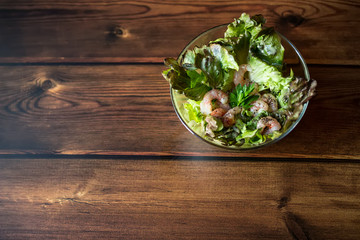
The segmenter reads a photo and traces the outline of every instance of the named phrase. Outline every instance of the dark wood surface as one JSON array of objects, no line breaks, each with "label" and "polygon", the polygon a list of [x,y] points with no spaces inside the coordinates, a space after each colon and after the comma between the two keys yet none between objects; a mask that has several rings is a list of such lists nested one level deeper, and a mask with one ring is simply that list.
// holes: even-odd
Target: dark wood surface
[{"label": "dark wood surface", "polygon": [[296,162],[289,160],[283,162],[265,161],[233,161],[225,159],[213,161],[188,158],[165,158],[161,159],[124,157],[115,159],[78,158],[56,159],[24,159],[20,158],[4,159],[0,162],[0,186],[2,190],[1,202],[0,233],[1,239],[178,239],[355,239],[359,237],[360,209],[360,165],[356,163],[336,163]]},{"label": "dark wood surface", "polygon": [[[195,1],[32,1],[1,1],[0,6],[0,239],[360,239],[360,87],[360,39],[359,23],[360,3],[356,1]],[[304,118],[291,134],[279,142],[262,149],[243,152],[226,150],[209,145],[188,132],[178,119],[171,104],[168,83],[161,77],[163,57],[176,57],[188,41],[201,32],[213,26],[230,22],[243,12],[254,14],[262,13],[268,20],[268,25],[274,26],[298,47],[308,64],[311,77],[318,81],[317,95],[310,103]]]},{"label": "dark wood surface", "polygon": [[293,132],[283,140],[264,149],[241,152],[234,152],[209,145],[188,132],[178,119],[172,106],[169,94],[169,84],[161,77],[162,65],[138,65],[105,65],[28,66],[0,66],[0,79],[7,79],[0,86],[0,123],[4,130],[0,132],[0,154],[19,153],[25,152],[34,153],[131,155],[180,155],[245,157],[247,156],[262,157],[354,159],[360,159],[360,139],[356,133],[360,133],[359,90],[358,76],[360,75],[360,67],[310,66],[311,75],[319,81],[318,96],[311,101],[305,116]]},{"label": "dark wood surface", "polygon": [[274,26],[280,32],[286,35],[301,51],[308,63],[327,64],[352,64],[359,65],[360,49],[353,44],[359,44],[360,34],[358,27],[360,23],[359,14],[359,2],[355,0],[313,1],[306,0],[298,1],[288,1],[284,0],[272,1],[220,1],[214,0],[197,2],[185,0],[149,1],[113,1],[79,0],[75,1],[37,0],[30,1],[1,1],[0,6],[0,19],[2,26],[0,30],[0,62],[90,62],[94,61],[109,62],[162,62],[164,57],[177,56],[184,46],[198,34],[214,26],[231,22],[244,11],[252,15],[262,13],[266,18],[269,26]]}]

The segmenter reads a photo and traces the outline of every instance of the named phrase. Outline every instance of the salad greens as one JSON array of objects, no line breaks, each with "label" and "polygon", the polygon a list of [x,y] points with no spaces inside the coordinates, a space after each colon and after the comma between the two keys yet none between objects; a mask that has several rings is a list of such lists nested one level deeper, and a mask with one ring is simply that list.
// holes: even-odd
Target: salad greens
[{"label": "salad greens", "polygon": [[249,76],[250,80],[259,84],[262,86],[262,89],[269,89],[270,91],[277,92],[281,91],[283,89],[288,87],[293,78],[293,72],[291,71],[290,75],[286,77],[283,77],[282,74],[276,67],[269,65],[255,56],[251,56],[249,59],[248,63],[253,71],[249,71]]},{"label": "salad greens", "polygon": [[173,89],[175,89],[182,93],[190,99],[197,100],[201,100],[207,91],[211,90],[211,87],[203,83],[206,78],[203,72],[199,73],[195,70],[187,70],[182,66],[180,66],[178,62],[174,59],[169,58],[165,60],[165,65],[171,68],[163,72],[163,76],[168,80]]},{"label": "salad greens", "polygon": [[[292,70],[286,75],[284,69],[284,48],[281,43],[281,38],[272,27],[264,27],[265,21],[263,15],[256,15],[251,17],[244,12],[240,17],[229,24],[223,38],[216,39],[203,46],[199,46],[187,51],[179,61],[172,58],[166,58],[164,62],[168,69],[163,71],[163,75],[174,90],[185,96],[187,100],[182,107],[183,114],[190,128],[202,136],[214,141],[220,141],[223,145],[246,146],[254,146],[277,138],[288,129],[299,116],[303,108],[303,104],[315,95],[316,81],[295,77]],[[204,109],[211,109],[210,113]]]},{"label": "salad greens", "polygon": [[283,66],[284,49],[281,43],[281,38],[272,27],[270,28],[266,28],[259,32],[251,47],[251,51],[253,55],[261,60],[267,64],[275,67],[281,71]]},{"label": "salad greens", "polygon": [[255,88],[254,84],[248,85],[250,86],[245,85],[243,86],[240,84],[238,84],[233,91],[233,92],[230,93],[229,98],[229,102],[231,107],[233,108],[237,106],[241,106],[246,109],[248,109],[252,106],[250,104],[255,101],[259,98],[259,95],[250,95],[253,91]]}]

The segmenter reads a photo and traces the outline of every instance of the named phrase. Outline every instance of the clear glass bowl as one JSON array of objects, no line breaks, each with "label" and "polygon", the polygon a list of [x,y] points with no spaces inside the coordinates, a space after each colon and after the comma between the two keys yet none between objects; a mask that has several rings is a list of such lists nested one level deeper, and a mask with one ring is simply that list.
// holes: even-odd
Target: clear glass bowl
[{"label": "clear glass bowl", "polygon": [[[216,146],[228,149],[238,150],[242,150],[253,149],[263,147],[276,142],[282,139],[290,133],[296,126],[300,121],[305,113],[308,105],[308,102],[304,104],[303,109],[297,120],[280,136],[274,140],[268,141],[258,145],[244,145],[240,146],[230,145],[231,146],[224,145],[219,141],[218,141],[205,137],[204,132],[194,129],[184,116],[184,112],[183,103],[188,99],[182,94],[180,94],[171,88],[170,89],[171,99],[176,113],[183,125],[193,134],[208,143]],[[279,33],[282,40],[282,44],[285,49],[285,53],[284,60],[287,65],[294,71],[294,75],[310,80],[309,72],[306,64],[303,58],[300,53],[296,48],[289,40]],[[210,29],[202,33],[192,40],[182,51],[179,55],[177,60],[181,62],[187,50],[191,50],[195,47],[199,47],[207,44],[211,41],[223,37],[228,25],[229,24],[224,24]]]}]

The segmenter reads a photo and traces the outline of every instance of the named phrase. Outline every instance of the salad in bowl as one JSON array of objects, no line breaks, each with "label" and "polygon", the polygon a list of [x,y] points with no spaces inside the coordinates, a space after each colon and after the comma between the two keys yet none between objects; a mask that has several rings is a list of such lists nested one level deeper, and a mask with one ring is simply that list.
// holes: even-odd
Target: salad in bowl
[{"label": "salad in bowl", "polygon": [[[163,61],[168,68],[162,74],[170,84],[172,101],[176,112],[180,119],[187,129],[204,140],[215,145],[235,149],[250,149],[266,145],[279,140],[287,135],[296,125],[304,114],[310,98],[315,95],[316,81],[310,78],[306,64],[298,50],[283,36],[275,31],[273,27],[264,27],[265,21],[263,15],[256,15],[251,17],[244,12],[240,17],[229,24],[215,27],[201,34],[191,42],[182,52],[177,59],[167,58]],[[296,75],[292,68],[287,67],[284,56],[288,50],[299,59],[301,76]],[[282,46],[284,41],[287,47]]]}]

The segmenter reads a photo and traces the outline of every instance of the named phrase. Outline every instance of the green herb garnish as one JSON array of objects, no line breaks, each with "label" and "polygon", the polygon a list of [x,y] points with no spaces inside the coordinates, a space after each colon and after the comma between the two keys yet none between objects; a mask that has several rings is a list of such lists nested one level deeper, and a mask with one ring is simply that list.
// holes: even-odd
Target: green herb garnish
[{"label": "green herb garnish", "polygon": [[250,104],[258,99],[260,97],[257,95],[250,95],[253,91],[255,89],[255,85],[253,84],[241,86],[241,84],[238,84],[234,90],[230,93],[229,98],[230,102],[230,106],[233,108],[233,107],[240,106],[246,109],[250,108],[251,106]]}]

